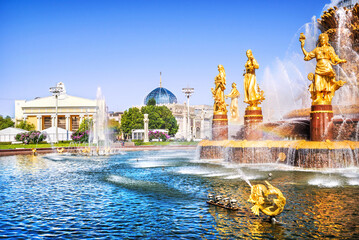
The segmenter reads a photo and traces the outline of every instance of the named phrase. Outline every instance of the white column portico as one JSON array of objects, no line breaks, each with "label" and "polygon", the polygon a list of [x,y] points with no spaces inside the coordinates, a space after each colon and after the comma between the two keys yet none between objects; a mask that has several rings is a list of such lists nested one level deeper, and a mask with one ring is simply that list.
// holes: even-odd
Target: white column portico
[{"label": "white column portico", "polygon": [[185,139],[187,135],[186,136],[187,130],[187,113],[184,109],[183,114],[183,121],[182,126],[183,124],[183,128],[182,131],[183,129],[183,134],[182,134]]},{"label": "white column portico", "polygon": [[65,115],[66,121],[66,130],[70,130],[70,115],[68,114]]},{"label": "white column portico", "polygon": [[42,116],[41,115],[37,115],[37,131],[41,131],[42,129]]},{"label": "white column portico", "polygon": [[78,124],[81,124],[83,122],[84,118],[84,114],[80,114],[79,117],[80,115],[80,123]]},{"label": "white column portico", "polygon": [[204,117],[205,119],[205,113],[202,109],[201,118],[201,127],[200,134],[201,134],[200,138],[202,139],[206,136],[204,136],[205,124]]},{"label": "white column portico", "polygon": [[54,127],[55,127],[55,123],[56,115],[51,115],[51,126]]}]

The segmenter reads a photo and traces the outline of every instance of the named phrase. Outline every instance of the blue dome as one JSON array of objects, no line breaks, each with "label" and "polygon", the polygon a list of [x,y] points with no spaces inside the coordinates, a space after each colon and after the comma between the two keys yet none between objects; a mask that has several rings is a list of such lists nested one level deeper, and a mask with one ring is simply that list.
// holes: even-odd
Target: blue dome
[{"label": "blue dome", "polygon": [[177,99],[175,95],[172,92],[165,88],[159,87],[149,93],[146,97],[144,101],[144,104],[147,105],[147,102],[152,98],[154,98],[156,100],[156,104],[162,104],[177,103]]}]

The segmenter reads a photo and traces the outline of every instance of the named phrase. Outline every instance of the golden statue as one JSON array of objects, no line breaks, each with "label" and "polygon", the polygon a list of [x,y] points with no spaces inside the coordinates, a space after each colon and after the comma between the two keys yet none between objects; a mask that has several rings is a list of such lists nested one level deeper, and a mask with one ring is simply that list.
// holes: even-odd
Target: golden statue
[{"label": "golden statue", "polygon": [[[281,191],[277,188],[271,185],[269,182],[265,181],[268,187],[262,184],[253,185],[251,189],[251,194],[248,201],[254,204],[254,205],[251,209],[255,215],[259,215],[260,211],[269,216],[273,217],[279,215],[283,210],[286,203],[286,199],[283,195]],[[271,198],[275,195],[278,198]]]},{"label": "golden statue", "polygon": [[211,91],[213,95],[214,101],[214,114],[227,114],[227,105],[225,102],[224,91],[226,88],[226,76],[224,68],[222,65],[218,65],[218,69],[219,73],[215,78],[215,88],[211,88]]},{"label": "golden statue", "polygon": [[248,59],[245,65],[244,84],[245,99],[244,102],[249,104],[251,109],[252,108],[257,108],[260,103],[265,99],[264,96],[264,92],[260,90],[259,86],[257,84],[256,80],[255,69],[259,69],[259,66],[255,58],[254,58],[251,50],[247,50],[246,54],[248,58]]},{"label": "golden statue", "polygon": [[305,35],[301,32],[299,40],[301,43],[301,48],[305,57],[304,58],[305,61],[308,61],[316,57],[317,63],[315,71],[315,75],[311,74],[308,75],[308,79],[313,82],[309,87],[309,90],[311,94],[312,104],[315,105],[327,104],[330,105],[335,92],[338,89],[345,84],[345,81],[336,81],[335,79],[336,75],[333,69],[332,65],[336,65],[340,63],[346,63],[347,61],[338,57],[335,52],[333,47],[329,43],[329,36],[325,33],[320,34],[318,39],[319,43],[317,47],[312,51],[308,53],[304,48],[305,42]]},{"label": "golden statue", "polygon": [[240,95],[240,94],[236,87],[236,83],[232,83],[232,88],[231,92],[227,95],[225,95],[226,100],[228,97],[231,98],[230,111],[231,114],[230,119],[232,121],[239,121],[238,108],[238,98]]}]

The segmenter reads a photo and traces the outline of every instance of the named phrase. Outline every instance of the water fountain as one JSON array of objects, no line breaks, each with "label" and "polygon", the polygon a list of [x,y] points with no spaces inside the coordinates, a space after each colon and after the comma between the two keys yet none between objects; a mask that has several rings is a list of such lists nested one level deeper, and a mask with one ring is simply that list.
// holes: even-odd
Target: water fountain
[{"label": "water fountain", "polygon": [[[200,155],[202,159],[224,158],[229,161],[241,163],[281,163],[304,168],[339,168],[355,166],[359,166],[359,143],[357,138],[358,134],[359,110],[358,102],[359,96],[358,64],[359,38],[359,5],[357,4],[351,9],[333,7],[324,12],[322,18],[317,20],[319,28],[323,33],[318,37],[318,49],[314,40],[318,32],[317,28],[306,26],[306,34],[301,34],[299,38],[304,56],[307,61],[313,58],[318,59],[315,74],[310,72],[316,67],[311,64],[305,66],[304,72],[290,64],[286,64],[293,70],[289,75],[289,68],[284,68],[284,64],[279,64],[283,69],[282,73],[287,82],[291,80],[290,76],[297,75],[296,79],[303,83],[305,74],[312,83],[307,91],[299,95],[302,100],[302,108],[290,111],[284,114],[281,121],[273,121],[263,122],[262,109],[257,105],[265,99],[263,93],[256,84],[254,71],[259,67],[249,49],[247,53],[248,59],[246,66],[245,83],[252,79],[252,89],[248,91],[249,85],[245,86],[245,92],[249,92],[253,99],[252,103],[246,93],[245,102],[249,104],[244,115],[244,126],[232,139],[221,133],[217,138],[219,130],[228,133],[227,109],[222,108],[220,114],[216,114],[219,105],[225,105],[213,92],[215,104],[215,112],[213,120],[213,141],[207,140],[200,142]],[[293,100],[293,106],[297,106],[293,89],[304,89],[298,86],[289,88],[291,95],[286,98],[287,102]],[[318,55],[325,47],[331,55],[331,59],[327,61]],[[268,103],[262,105],[266,108],[271,107],[271,103],[278,101],[269,93],[267,99]],[[224,92],[224,88],[217,88],[218,75],[215,80],[216,88]],[[306,98],[312,101],[311,108],[305,108],[309,102]],[[305,43],[313,51],[307,53]],[[270,72],[266,69],[265,77],[271,76]],[[329,39],[336,52],[328,44]],[[224,68],[222,74],[225,78]],[[332,70],[331,65],[336,65]],[[309,45],[305,41],[309,39]],[[298,59],[298,53],[294,56]],[[274,120],[278,117],[278,113]]]},{"label": "water fountain", "polygon": [[[296,119],[289,117],[280,121],[262,122],[258,105],[254,106],[258,112],[247,112],[247,120],[258,118],[260,122],[248,121],[236,140],[228,140],[228,128],[232,123],[227,118],[227,110],[222,108],[225,85],[225,73],[222,65],[216,80],[213,94],[218,102],[213,124],[214,140],[201,142],[198,151],[202,159],[194,159],[194,151],[173,150],[147,151],[136,151],[105,157],[89,157],[81,152],[75,158],[64,155],[54,159],[46,155],[0,157],[0,236],[7,238],[109,238],[152,239],[189,239],[193,238],[218,239],[310,239],[315,238],[358,239],[359,231],[357,227],[359,206],[359,175],[358,168],[332,169],[305,169],[309,168],[358,166],[358,151],[359,125],[352,116],[345,112],[346,106],[334,106],[334,126],[337,119],[336,110],[345,115],[345,123],[333,128],[333,140],[310,141],[310,109],[301,109],[288,114],[304,116]],[[96,155],[97,147],[106,146],[101,130],[104,125],[103,117],[96,117],[91,140]],[[282,214],[278,219],[286,224],[274,224],[252,215],[259,210],[270,215]],[[207,198],[223,203],[233,210],[210,205],[206,206],[205,200],[208,192],[217,193]],[[351,141],[343,141],[347,136],[347,128],[353,121],[355,130],[354,139],[350,136]],[[265,91],[266,99],[262,105],[264,116],[273,94]],[[262,139],[245,139],[254,128]],[[333,103],[341,102],[337,98],[347,86],[348,82],[333,97]],[[276,208],[265,202],[275,194]],[[212,159],[216,157],[226,159],[231,162]],[[295,87],[289,94],[294,97]],[[305,48],[315,49],[315,44]],[[276,190],[271,184],[277,186],[281,191]],[[303,94],[310,99],[310,93]],[[307,41],[311,38],[306,34]],[[265,90],[265,84],[260,86]],[[103,104],[98,106],[105,109]]]},{"label": "water fountain", "polygon": [[90,130],[89,135],[89,142],[87,147],[81,148],[78,154],[85,155],[108,155],[118,153],[117,149],[114,149],[112,145],[111,136],[112,132],[108,129],[108,116],[106,103],[100,87],[98,87],[96,97],[96,101],[97,109],[96,113],[93,117],[93,123]]}]

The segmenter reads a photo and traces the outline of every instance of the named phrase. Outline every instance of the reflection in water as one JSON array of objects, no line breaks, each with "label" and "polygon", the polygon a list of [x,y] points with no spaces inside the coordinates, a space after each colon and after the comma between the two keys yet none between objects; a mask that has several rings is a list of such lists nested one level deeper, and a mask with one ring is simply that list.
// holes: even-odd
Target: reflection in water
[{"label": "reflection in water", "polygon": [[[343,169],[342,172],[338,171],[330,174],[313,171],[278,171],[273,170],[273,177],[270,181],[273,185],[279,188],[287,199],[287,204],[282,214],[276,218],[282,224],[272,224],[266,216],[262,214],[260,217],[255,217],[250,210],[251,205],[246,202],[250,194],[250,189],[244,181],[238,180],[225,181],[222,179],[213,179],[209,187],[211,193],[220,194],[231,198],[235,198],[239,200],[239,205],[245,209],[237,213],[210,205],[208,212],[212,215],[216,222],[215,228],[222,237],[235,236],[239,238],[272,238],[276,239],[299,238],[325,238],[329,237],[336,238],[352,238],[358,236],[359,234],[356,224],[359,220],[358,208],[359,196],[359,187],[350,187],[344,183],[350,183],[352,178],[359,179],[358,169]],[[324,188],[321,182],[317,186],[313,186],[312,180],[319,177],[324,179],[328,182],[335,181],[342,183],[339,186],[335,185],[328,185],[334,187],[328,188]],[[243,171],[249,175],[263,171],[265,172],[269,171],[270,165],[265,168],[244,166]],[[262,179],[252,180],[251,185],[263,183],[266,178],[262,176]],[[268,174],[260,174],[265,177]]]},{"label": "reflection in water", "polygon": [[15,157],[17,161],[16,160],[16,164],[20,170],[36,171],[41,169],[45,169],[48,167],[46,162],[39,156],[29,155],[16,155]]},{"label": "reflection in water", "polygon": [[[90,239],[94,238],[141,239],[306,239],[316,238],[354,239],[359,237],[357,225],[359,221],[359,185],[354,183],[359,181],[359,169],[337,169],[330,172],[310,171],[290,168],[282,165],[230,165],[222,161],[208,162],[194,158],[194,151],[147,151],[145,152],[131,152],[120,155],[104,157],[86,157],[61,155],[0,157],[0,238],[67,238]],[[281,191],[288,201],[283,211],[276,219],[283,224],[272,224],[265,215],[254,216],[250,209],[253,205],[247,202],[251,191],[250,186],[240,177],[247,176],[252,184],[262,184],[267,180]],[[217,194],[238,200],[240,211],[233,211],[207,204],[206,199],[208,193]],[[238,174],[238,166],[244,174]],[[323,182],[333,182],[337,184],[323,184]]]},{"label": "reflection in water", "polygon": [[[340,233],[344,230],[346,223],[350,228],[351,222],[352,224],[353,228],[356,224],[355,220],[358,220],[357,213],[357,209],[352,207],[359,204],[353,201],[355,199],[349,197],[343,198],[340,190],[332,191],[322,189],[313,193],[312,196],[314,204],[308,210],[313,216],[314,220],[314,224],[318,231],[326,235],[330,235],[340,237]],[[338,222],[337,219],[341,219],[344,214],[345,218],[342,223],[342,221]]]}]

